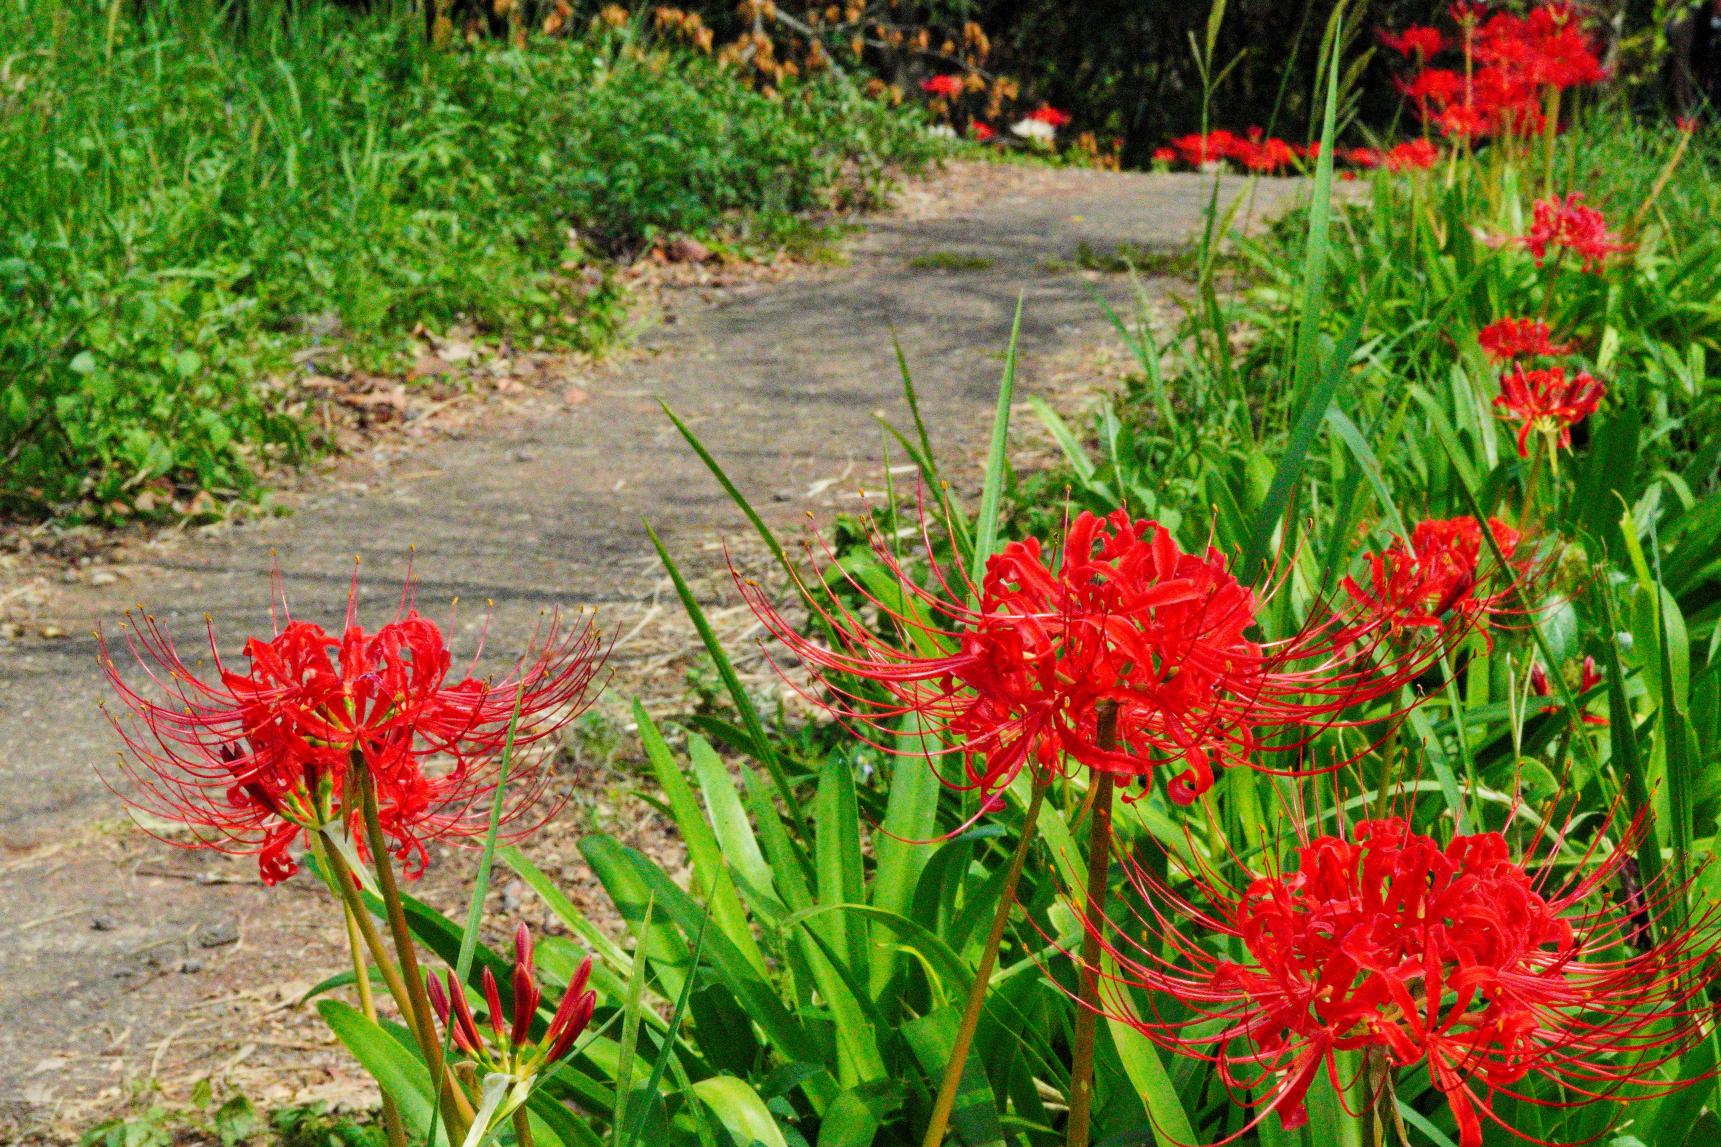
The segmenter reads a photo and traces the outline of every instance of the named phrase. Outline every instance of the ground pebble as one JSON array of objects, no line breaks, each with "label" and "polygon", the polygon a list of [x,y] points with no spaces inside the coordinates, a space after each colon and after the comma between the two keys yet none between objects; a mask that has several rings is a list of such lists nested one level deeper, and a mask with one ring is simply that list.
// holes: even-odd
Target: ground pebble
[{"label": "ground pebble", "polygon": [[205,926],[198,934],[198,942],[202,948],[213,948],[236,942],[239,938],[237,926],[228,920]]}]

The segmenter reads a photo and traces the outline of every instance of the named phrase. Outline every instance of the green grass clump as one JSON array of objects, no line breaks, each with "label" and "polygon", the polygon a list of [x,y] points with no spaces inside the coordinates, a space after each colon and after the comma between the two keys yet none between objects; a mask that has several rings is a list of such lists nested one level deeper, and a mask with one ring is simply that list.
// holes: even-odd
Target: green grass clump
[{"label": "green grass clump", "polygon": [[1171,248],[1156,247],[1130,242],[1121,243],[1111,249],[1101,249],[1084,240],[1079,243],[1073,259],[1049,258],[1042,261],[1044,270],[1057,272],[1078,269],[1110,274],[1132,273],[1148,277],[1193,277],[1199,269],[1200,253],[1194,245],[1186,244]]},{"label": "green grass clump", "polygon": [[394,348],[418,323],[437,331],[460,319],[489,335],[549,347],[598,348],[617,336],[624,307],[607,266],[667,233],[732,234],[742,245],[784,242],[804,211],[877,201],[893,164],[923,162],[935,151],[909,113],[891,111],[833,80],[810,82],[767,99],[699,56],[640,42],[626,29],[511,48],[496,43],[434,52],[422,43],[413,13],[251,6],[242,21],[185,2],[114,8],[114,21],[76,16],[44,0],[13,0],[0,9],[0,41],[9,45],[8,81],[0,95],[0,514],[120,512],[149,482],[242,496],[266,465],[300,457],[317,446],[288,410],[288,388],[259,382],[288,375],[291,353],[320,337],[369,351]]},{"label": "green grass clump", "polygon": [[995,263],[991,258],[966,252],[944,251],[934,251],[915,256],[910,260],[909,265],[912,269],[923,270],[971,271],[979,271],[991,269]]}]

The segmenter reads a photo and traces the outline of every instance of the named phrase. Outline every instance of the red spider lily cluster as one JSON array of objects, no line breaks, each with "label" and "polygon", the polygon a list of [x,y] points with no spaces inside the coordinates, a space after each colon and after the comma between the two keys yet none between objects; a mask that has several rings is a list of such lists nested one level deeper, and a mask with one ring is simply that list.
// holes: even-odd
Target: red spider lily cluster
[{"label": "red spider lily cluster", "polygon": [[1063,111],[1046,104],[1042,104],[1037,108],[1029,113],[1024,117],[1027,121],[1042,123],[1055,129],[1067,126],[1071,121],[1071,116]]},{"label": "red spider lily cluster", "polygon": [[1408,632],[1422,630],[1445,635],[1459,634],[1481,626],[1503,611],[1508,599],[1525,591],[1530,567],[1523,557],[1523,542],[1517,530],[1491,517],[1486,528],[1510,566],[1497,569],[1480,524],[1473,516],[1419,521],[1408,538],[1395,536],[1385,550],[1365,556],[1366,574],[1362,579],[1348,575],[1341,584],[1355,605],[1353,627],[1343,635],[1356,641],[1371,635],[1397,640]]},{"label": "red spider lily cluster", "polygon": [[922,80],[919,85],[922,90],[931,96],[943,98],[953,98],[962,94],[965,86],[965,78],[959,74],[941,74]]},{"label": "red spider lily cluster", "polygon": [[[1556,2],[1537,5],[1524,14],[1467,3],[1454,4],[1450,12],[1458,31],[1452,38],[1430,26],[1411,26],[1398,33],[1382,33],[1382,44],[1417,64],[1417,70],[1399,83],[1400,89],[1417,109],[1424,122],[1447,136],[1469,138],[1536,135],[1544,131],[1554,95],[1571,89],[1596,84],[1607,77],[1594,43],[1583,28],[1581,16],[1575,4]],[[1435,58],[1454,50],[1462,57],[1453,67],[1434,66]]]},{"label": "red spider lily cluster", "polygon": [[482,1026],[475,1017],[463,986],[451,970],[446,975],[446,986],[432,974],[426,983],[431,1004],[456,1047],[485,1071],[525,1080],[566,1057],[591,1020],[596,1004],[595,993],[586,988],[592,965],[589,955],[579,964],[542,1036],[534,1039],[531,1031],[543,998],[534,969],[532,936],[524,923],[515,934],[515,960],[511,980],[511,1006],[505,1008],[496,978],[488,967],[482,969],[481,980],[488,1022]]},{"label": "red spider lily cluster", "polygon": [[1515,364],[1500,378],[1501,393],[1492,401],[1500,416],[1518,423],[1517,444],[1520,457],[1528,458],[1530,435],[1538,432],[1548,435],[1561,449],[1571,446],[1572,427],[1594,413],[1606,393],[1605,384],[1582,370],[1569,377],[1562,366],[1529,369]]},{"label": "red spider lily cluster", "polygon": [[[1278,174],[1299,169],[1320,156],[1320,143],[1303,146],[1266,136],[1257,128],[1241,136],[1223,129],[1180,136],[1152,154],[1156,162],[1169,166],[1182,165],[1198,169],[1227,160],[1246,171],[1263,174]],[[1384,168],[1394,173],[1430,169],[1440,160],[1440,152],[1431,142],[1418,138],[1384,149],[1369,147],[1340,148],[1335,153],[1335,159],[1359,169]]]},{"label": "red spider lily cluster", "polygon": [[568,627],[554,619],[509,674],[493,681],[455,675],[442,632],[404,597],[395,619],[372,632],[356,624],[356,581],[340,634],[289,616],[273,637],[247,640],[241,667],[223,658],[212,626],[208,634],[213,672],[204,677],[185,662],[152,616],[126,628],[125,640],[139,673],[122,674],[105,638],[100,639],[100,662],[127,713],[111,719],[127,745],[119,764],[130,785],[120,794],[137,809],[188,828],[197,846],[257,857],[264,883],[277,883],[297,871],[290,849],[304,832],[349,832],[362,814],[355,769],[373,786],[379,824],[409,877],[421,873],[427,858],[426,842],[483,835],[507,745],[519,753],[510,762],[503,817],[515,833],[528,831],[555,809],[544,801],[551,779],[540,754],[525,752],[558,731],[581,710],[603,658],[592,626]]},{"label": "red spider lily cluster", "polygon": [[[898,718],[914,713],[936,753],[953,750],[963,755],[966,777],[945,783],[993,796],[1027,767],[1042,781],[1063,773],[1067,761],[1144,784],[1161,767],[1179,770],[1164,786],[1170,799],[1187,805],[1212,785],[1216,767],[1256,765],[1256,753],[1301,753],[1323,729],[1355,725],[1346,713],[1390,695],[1430,664],[1431,642],[1387,645],[1351,614],[1318,613],[1299,632],[1276,640],[1255,637],[1263,600],[1234,576],[1220,552],[1186,553],[1156,521],[1134,521],[1121,509],[1103,518],[1084,512],[1066,530],[1060,557],[1050,561],[1037,538],[1013,543],[989,560],[978,587],[962,569],[933,568],[936,592],[919,587],[878,537],[874,550],[908,596],[900,603],[883,602],[852,577],[848,584],[880,618],[887,635],[838,600],[825,605],[808,593],[828,643],[807,637],[752,584],[742,583],[742,593],[766,627],[810,670],[818,687],[804,694],[885,751],[897,751]],[[1115,719],[1115,734],[1101,732],[1106,719]]]},{"label": "red spider lily cluster", "polygon": [[[1549,1104],[1525,1085],[1539,1076],[1584,1099],[1638,1100],[1659,1097],[1690,1083],[1663,1079],[1661,1069],[1705,1040],[1709,948],[1699,937],[1707,922],[1676,917],[1677,889],[1659,885],[1624,906],[1607,894],[1647,827],[1640,817],[1611,851],[1596,836],[1571,868],[1556,862],[1562,832],[1546,855],[1517,858],[1503,833],[1458,834],[1443,845],[1394,817],[1357,823],[1349,832],[1304,841],[1289,869],[1267,868],[1233,885],[1206,869],[1190,872],[1192,891],[1180,891],[1145,868],[1131,865],[1131,881],[1144,903],[1135,928],[1113,929],[1104,920],[1085,920],[1118,965],[1103,1009],[1168,1049],[1212,1062],[1235,1098],[1289,1128],[1306,1123],[1305,1096],[1323,1074],[1343,1092],[1338,1055],[1355,1052],[1392,1072],[1422,1067],[1455,1116],[1460,1147],[1480,1147],[1484,1121],[1501,1122],[1492,1102],[1498,1094]],[[1131,1001],[1132,989],[1171,997],[1185,1009],[1176,1016]],[[1223,938],[1225,957],[1208,950],[1213,937]]]},{"label": "red spider lily cluster", "polygon": [[1550,251],[1560,255],[1569,252],[1580,260],[1580,268],[1587,272],[1599,271],[1610,256],[1628,251],[1632,248],[1609,231],[1607,221],[1603,213],[1584,204],[1584,194],[1573,192],[1562,199],[1556,195],[1533,203],[1531,228],[1515,242],[1528,251],[1539,268],[1543,265]]},{"label": "red spider lily cluster", "polygon": [[1154,158],[1165,163],[1179,162],[1197,168],[1223,161],[1230,161],[1251,172],[1275,174],[1295,169],[1308,150],[1275,137],[1266,137],[1260,128],[1253,128],[1241,136],[1221,128],[1204,134],[1194,133],[1172,140],[1169,147],[1155,151]]}]

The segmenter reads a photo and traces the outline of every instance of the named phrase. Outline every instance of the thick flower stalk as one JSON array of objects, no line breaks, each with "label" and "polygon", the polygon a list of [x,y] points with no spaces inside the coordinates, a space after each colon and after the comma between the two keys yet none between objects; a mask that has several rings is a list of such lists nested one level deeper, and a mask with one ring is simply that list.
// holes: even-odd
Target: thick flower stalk
[{"label": "thick flower stalk", "polygon": [[[1055,560],[1034,537],[1010,544],[989,560],[979,586],[960,568],[933,567],[931,590],[909,577],[882,538],[875,537],[875,554],[901,592],[886,601],[854,577],[846,587],[867,603],[860,612],[827,595],[807,592],[820,624],[809,638],[751,582],[740,589],[760,620],[815,678],[805,697],[855,728],[859,736],[887,752],[904,752],[897,739],[903,716],[916,717],[925,756],[960,752],[966,775],[944,783],[991,798],[1027,768],[1043,783],[1074,765],[1140,784],[1169,769],[1164,791],[1176,803],[1189,804],[1211,787],[1219,767],[1256,766],[1280,753],[1300,757],[1322,730],[1364,723],[1354,711],[1390,695],[1430,665],[1436,641],[1385,643],[1354,609],[1320,610],[1297,632],[1278,639],[1259,635],[1263,598],[1236,578],[1218,549],[1186,553],[1160,523],[1133,520],[1121,509],[1102,518],[1085,512],[1070,524]],[[1104,714],[1115,719],[1115,739],[1099,736]]]},{"label": "thick flower stalk", "polygon": [[510,981],[511,996],[505,1005],[496,978],[487,966],[480,975],[486,1013],[484,1021],[477,1020],[463,985],[450,970],[444,982],[432,975],[425,981],[430,1002],[455,1047],[481,1074],[482,1095],[470,1139],[477,1142],[518,1112],[517,1129],[524,1121],[522,1109],[540,1075],[570,1055],[591,1020],[596,1004],[596,994],[587,988],[592,962],[588,955],[577,968],[551,1018],[538,1035],[533,1030],[543,998],[534,966],[531,931],[522,923],[515,934],[515,960]]},{"label": "thick flower stalk", "polygon": [[483,835],[506,746],[513,744],[502,817],[513,837],[535,828],[555,807],[545,799],[552,777],[540,748],[586,705],[603,656],[599,638],[590,624],[570,627],[553,618],[509,673],[490,681],[456,674],[441,631],[403,596],[395,618],[373,632],[356,624],[356,581],[340,633],[290,616],[272,637],[247,639],[239,665],[224,659],[212,625],[209,629],[210,670],[203,674],[186,663],[156,619],[146,615],[125,626],[125,642],[138,671],[122,672],[105,637],[99,637],[100,662],[125,711],[109,716],[125,743],[116,791],[137,810],[187,828],[192,839],[169,842],[256,857],[265,883],[277,883],[297,871],[292,849],[306,832],[364,843],[357,768],[371,787],[381,834],[410,877],[424,870],[427,842]]},{"label": "thick flower stalk", "polygon": [[1563,367],[1527,369],[1515,364],[1500,379],[1500,394],[1492,401],[1499,418],[1517,423],[1516,441],[1520,458],[1529,458],[1531,434],[1541,433],[1550,441],[1549,458],[1556,457],[1558,448],[1570,448],[1573,427],[1595,412],[1607,392],[1605,384],[1583,370],[1569,377]]},{"label": "thick flower stalk", "polygon": [[[1502,832],[1456,835],[1443,844],[1398,817],[1360,822],[1341,834],[1304,840],[1290,864],[1223,879],[1209,867],[1177,887],[1138,866],[1130,877],[1143,905],[1129,927],[1086,919],[1116,964],[1104,1009],[1164,1048],[1211,1062],[1237,1101],[1292,1128],[1306,1122],[1305,1096],[1323,1073],[1341,1092],[1348,1083],[1336,1058],[1354,1052],[1379,1067],[1377,1103],[1387,1097],[1395,1075],[1422,1070],[1456,1122],[1460,1147],[1480,1147],[1485,1122],[1506,1126],[1492,1106],[1497,1095],[1543,1105],[1658,1098],[1690,1082],[1665,1079],[1663,1069],[1704,1040],[1713,957],[1707,921],[1681,917],[1682,889],[1663,884],[1622,899],[1613,892],[1647,826],[1640,814],[1611,849],[1598,834],[1579,845],[1549,824],[1526,836],[1553,841],[1540,854],[1517,857]],[[1178,1001],[1177,1010],[1160,1008],[1162,996]]]}]

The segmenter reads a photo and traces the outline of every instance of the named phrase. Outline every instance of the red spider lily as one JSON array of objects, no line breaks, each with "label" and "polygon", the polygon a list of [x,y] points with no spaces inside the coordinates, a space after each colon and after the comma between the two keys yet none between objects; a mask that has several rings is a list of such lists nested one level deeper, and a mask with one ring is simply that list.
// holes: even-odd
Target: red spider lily
[{"label": "red spider lily", "polygon": [[1501,393],[1492,401],[1500,418],[1519,421],[1517,443],[1520,457],[1527,458],[1529,437],[1534,431],[1557,437],[1557,447],[1570,448],[1571,428],[1596,410],[1607,390],[1603,383],[1583,370],[1569,379],[1563,368],[1528,369],[1516,364],[1500,380]]},{"label": "red spider lily", "polygon": [[1488,519],[1488,530],[1511,567],[1505,570],[1494,569],[1480,525],[1474,517],[1463,516],[1449,519],[1427,519],[1416,524],[1408,539],[1395,536],[1385,550],[1366,555],[1367,584],[1349,575],[1340,583],[1355,605],[1353,628],[1343,635],[1352,639],[1376,634],[1395,640],[1411,630],[1427,630],[1439,635],[1458,635],[1500,614],[1513,594],[1523,590],[1529,566],[1521,557],[1522,540],[1518,532],[1495,518]]},{"label": "red spider lily", "polygon": [[1608,75],[1584,30],[1575,7],[1568,3],[1547,3],[1534,7],[1522,17],[1502,12],[1488,19],[1477,35],[1476,57],[1483,62],[1518,69],[1528,84],[1560,90],[1602,82]]},{"label": "red spider lily", "polygon": [[1446,136],[1469,137],[1489,134],[1492,129],[1492,122],[1488,116],[1472,104],[1455,104],[1439,111],[1433,118],[1434,125]]},{"label": "red spider lily", "polygon": [[1379,149],[1367,147],[1356,147],[1345,150],[1342,154],[1346,161],[1360,168],[1371,169],[1380,166],[1383,160],[1383,154]]},{"label": "red spider lily", "polygon": [[1431,142],[1425,139],[1417,139],[1397,144],[1384,155],[1383,163],[1387,170],[1393,172],[1401,172],[1415,170],[1427,170],[1433,167],[1439,158],[1439,152]]},{"label": "red spider lily", "polygon": [[1561,200],[1557,195],[1534,202],[1531,229],[1516,242],[1529,251],[1538,267],[1542,266],[1550,248],[1569,250],[1580,257],[1582,270],[1598,271],[1610,255],[1631,250],[1630,246],[1608,231],[1605,216],[1599,211],[1584,205],[1582,193],[1571,193]]},{"label": "red spider lily", "polygon": [[1397,86],[1402,94],[1424,108],[1429,104],[1444,105],[1454,101],[1464,92],[1465,82],[1461,75],[1451,70],[1429,68],[1420,71],[1408,81],[1400,81]]},{"label": "red spider lily", "polygon": [[[885,637],[846,604],[807,595],[832,644],[809,639],[768,602],[757,584],[741,583],[741,593],[768,630],[810,670],[818,687],[802,695],[855,727],[857,735],[887,752],[898,752],[899,718],[913,714],[926,735],[920,753],[960,752],[967,776],[945,783],[992,797],[1026,766],[1042,779],[1063,773],[1067,761],[1145,783],[1158,767],[1182,766],[1165,786],[1170,799],[1187,805],[1212,785],[1215,766],[1258,765],[1251,754],[1301,753],[1323,729],[1357,726],[1344,713],[1390,695],[1425,669],[1432,655],[1424,645],[1395,650],[1336,636],[1354,620],[1320,613],[1298,633],[1276,641],[1256,639],[1261,600],[1232,574],[1220,552],[1185,553],[1159,523],[1133,520],[1121,509],[1103,518],[1084,513],[1068,526],[1060,559],[1049,563],[1037,538],[1010,544],[990,559],[979,587],[959,568],[932,567],[933,590],[921,586],[903,569],[882,538],[874,536],[875,556],[902,592],[886,601],[834,562],[829,582],[842,577],[892,635]],[[1115,748],[1101,743],[1102,714],[1116,717]]]},{"label": "red spider lily", "polygon": [[1297,157],[1294,149],[1284,140],[1274,137],[1263,138],[1259,128],[1250,130],[1248,138],[1235,141],[1229,153],[1230,157],[1248,170],[1263,173],[1276,173],[1294,165]]},{"label": "red spider lily", "polygon": [[515,935],[515,961],[511,979],[511,1007],[504,1007],[497,981],[488,966],[482,970],[481,981],[487,1012],[487,1025],[481,1026],[474,1016],[464,988],[451,970],[446,974],[446,987],[434,974],[427,977],[426,988],[432,1006],[457,1048],[488,1073],[500,1073],[524,1081],[567,1056],[590,1022],[596,1003],[595,993],[586,988],[592,963],[589,955],[578,966],[541,1038],[533,1039],[531,1032],[542,998],[533,967],[533,944],[529,928],[521,923]]},{"label": "red spider lily", "polygon": [[1043,104],[1038,108],[1027,114],[1026,119],[1032,121],[1044,123],[1054,128],[1061,128],[1071,122],[1071,116],[1064,112],[1049,105]]},{"label": "red spider lily", "polygon": [[1179,156],[1178,150],[1168,146],[1155,149],[1152,154],[1153,162],[1169,164],[1175,163]]},{"label": "red spider lily", "polygon": [[1379,32],[1379,38],[1383,46],[1407,58],[1427,59],[1441,52],[1446,45],[1445,37],[1438,29],[1428,26],[1410,25],[1400,33],[1395,35],[1384,30]]},{"label": "red spider lily", "polygon": [[921,89],[930,95],[938,97],[953,98],[959,96],[964,88],[964,78],[958,74],[945,74],[930,77],[920,82]]},{"label": "red spider lily", "polygon": [[1463,29],[1474,29],[1487,14],[1487,4],[1478,0],[1458,0],[1449,6],[1448,13],[1451,19]]},{"label": "red spider lily", "polygon": [[1193,133],[1171,140],[1171,146],[1177,150],[1187,164],[1197,167],[1231,156],[1243,140],[1230,131],[1219,129],[1205,134]]},{"label": "red spider lily", "polygon": [[[1544,853],[1517,858],[1502,831],[1454,835],[1445,845],[1413,830],[1407,817],[1362,821],[1343,834],[1304,839],[1289,868],[1268,864],[1231,882],[1206,865],[1191,868],[1186,891],[1131,861],[1130,880],[1145,906],[1120,930],[1101,918],[1084,921],[1117,963],[1101,1008],[1167,1049],[1212,1062],[1234,1098],[1257,1111],[1250,1128],[1274,1112],[1288,1129],[1306,1123],[1305,1095],[1323,1072],[1342,1093],[1338,1055],[1357,1052],[1386,1071],[1377,1101],[1389,1093],[1391,1075],[1421,1068],[1456,1120],[1460,1147],[1480,1147],[1485,1119],[1519,1135],[1494,1112],[1496,1095],[1557,1108],[1575,1101],[1551,1097],[1536,1079],[1585,1101],[1653,1099],[1694,1082],[1664,1080],[1661,1071],[1704,1040],[1709,1009],[1702,995],[1713,973],[1709,918],[1687,919],[1677,911],[1684,889],[1661,883],[1623,906],[1607,893],[1648,828],[1641,812],[1612,849],[1605,846],[1605,825],[1589,843],[1567,848],[1569,829],[1543,824],[1534,839],[1552,838]],[[1173,1018],[1152,1002],[1138,1009],[1131,991],[1173,997],[1186,1011]],[[1217,938],[1227,955],[1208,950]]]},{"label": "red spider lily", "polygon": [[1478,333],[1478,343],[1486,354],[1497,363],[1524,357],[1555,357],[1568,354],[1574,349],[1572,345],[1552,342],[1550,328],[1544,321],[1531,318],[1502,318],[1485,327]]},{"label": "red spider lily", "polygon": [[[1424,120],[1448,136],[1483,137],[1503,134],[1534,135],[1544,130],[1545,95],[1599,82],[1607,76],[1595,47],[1570,4],[1543,4],[1522,15],[1500,10],[1490,15],[1482,5],[1454,5],[1450,14],[1459,27],[1465,62],[1464,72],[1426,67],[1398,86],[1416,105]],[[1401,37],[1383,36],[1384,43],[1425,64],[1431,53],[1417,50],[1425,46],[1444,47],[1444,41],[1434,29],[1410,28]]]},{"label": "red spider lily", "polygon": [[[1603,680],[1593,656],[1586,656],[1581,664],[1578,694],[1586,693],[1600,684]],[[1553,696],[1553,689],[1547,672],[1542,665],[1537,664],[1531,669],[1530,680],[1531,687],[1536,696],[1545,698]],[[1609,725],[1608,719],[1595,714],[1583,713],[1581,719],[1583,723],[1598,726]],[[1540,709],[1543,714],[1553,715],[1561,712],[1557,705],[1548,705]]]},{"label": "red spider lily", "polygon": [[[212,625],[209,638],[214,674],[208,681],[186,664],[152,616],[126,628],[126,643],[149,685],[133,685],[121,674],[104,636],[98,634],[101,667],[129,713],[111,720],[127,745],[119,766],[130,784],[121,794],[135,809],[188,827],[197,846],[258,858],[264,883],[278,883],[298,868],[288,851],[303,832],[351,829],[363,811],[350,785],[353,763],[361,762],[374,783],[380,823],[410,877],[421,873],[427,859],[425,841],[483,835],[511,725],[516,752],[544,741],[581,711],[602,658],[592,626],[566,627],[554,619],[507,676],[491,681],[451,676],[451,655],[437,626],[417,613],[407,592],[394,620],[372,633],[356,624],[356,577],[342,634],[335,636],[313,623],[290,618],[271,639],[251,638],[244,645],[245,671],[224,661]],[[541,756],[528,753],[511,761],[503,816],[515,838],[540,824],[554,806],[525,822],[520,819],[540,804],[552,779]]]},{"label": "red spider lily", "polygon": [[995,129],[985,122],[975,121],[969,125],[969,133],[977,142],[985,142],[993,138],[996,134]]}]

